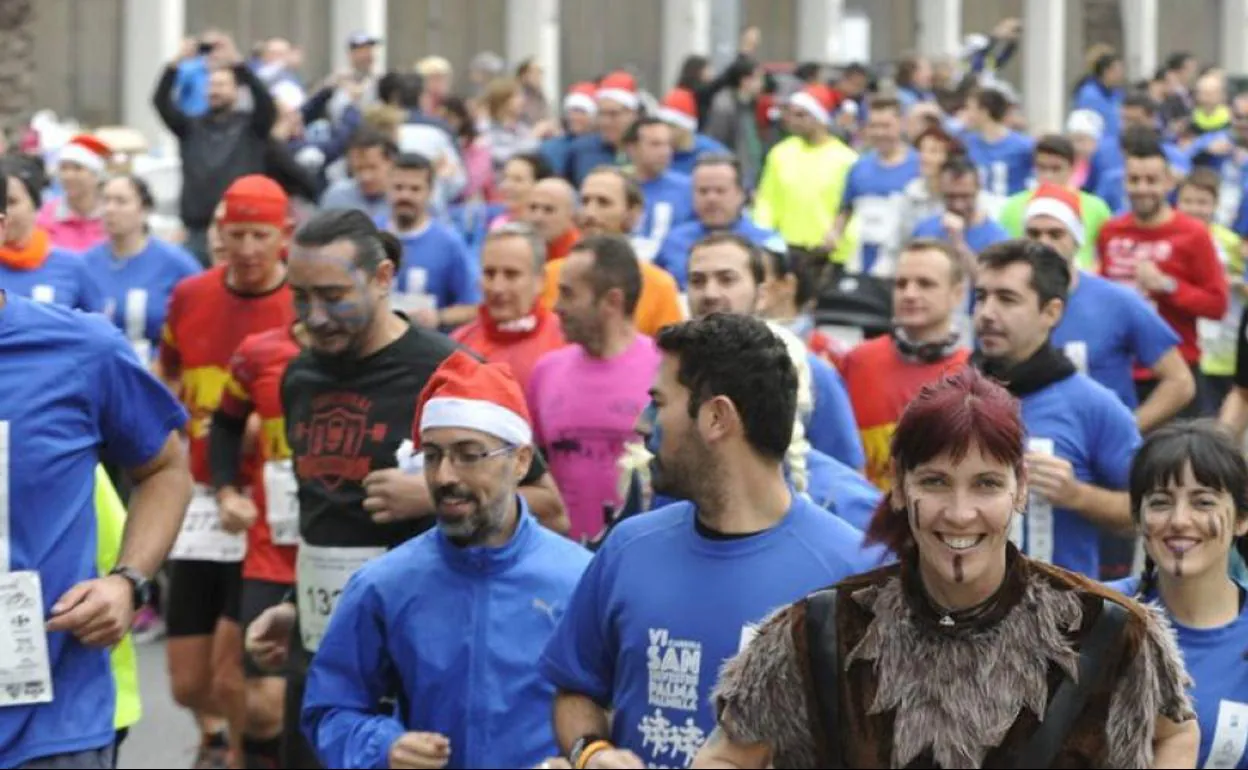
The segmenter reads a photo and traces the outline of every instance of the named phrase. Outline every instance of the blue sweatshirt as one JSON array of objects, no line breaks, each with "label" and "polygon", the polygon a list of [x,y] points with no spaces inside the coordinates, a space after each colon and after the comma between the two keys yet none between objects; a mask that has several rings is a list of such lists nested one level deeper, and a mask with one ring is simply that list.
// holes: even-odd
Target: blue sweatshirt
[{"label": "blue sweatshirt", "polygon": [[541,671],[559,688],[588,696],[612,709],[612,743],[636,753],[648,766],[687,767],[716,724],[710,696],[724,662],[746,646],[767,614],[816,590],[876,565],[876,560],[863,553],[860,533],[838,518],[827,514],[804,496],[793,495],[788,513],[775,527],[751,536],[724,539],[709,536],[696,527],[694,504],[685,501],[623,521],[609,534],[577,588],[566,613],[541,660]]},{"label": "blue sweatshirt", "polygon": [[1120,110],[1124,97],[1124,90],[1120,88],[1108,89],[1096,79],[1089,77],[1079,87],[1075,93],[1072,110],[1081,109],[1091,110],[1100,116],[1103,122],[1103,137],[1112,137],[1116,142],[1120,131]]},{"label": "blue sweatshirt", "polygon": [[579,191],[582,181],[597,166],[618,166],[622,155],[619,150],[605,142],[599,133],[595,132],[576,137],[567,147],[563,166],[557,171]]},{"label": "blue sweatshirt", "polygon": [[695,134],[693,146],[689,150],[675,151],[673,153],[669,171],[691,176],[693,172],[698,157],[703,154],[721,154],[732,155],[731,151],[717,140],[703,134]]},{"label": "blue sweatshirt", "polygon": [[[530,767],[559,752],[550,719],[555,688],[538,673],[537,663],[591,557],[578,545],[544,528],[529,515],[526,503],[520,497],[520,522],[511,541],[500,548],[459,548],[435,528],[365,565],[352,577],[343,592],[309,671],[301,718],[302,727],[325,767],[386,768],[392,743],[407,731],[433,731],[450,739],[449,768]],[[379,709],[379,701],[396,696],[396,710]]]}]

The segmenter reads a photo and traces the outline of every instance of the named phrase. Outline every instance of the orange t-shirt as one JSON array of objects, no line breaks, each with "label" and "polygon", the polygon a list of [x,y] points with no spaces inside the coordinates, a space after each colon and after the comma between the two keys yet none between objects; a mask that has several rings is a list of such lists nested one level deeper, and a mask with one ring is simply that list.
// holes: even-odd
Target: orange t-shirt
[{"label": "orange t-shirt", "polygon": [[526,390],[530,375],[537,362],[545,353],[566,345],[558,317],[544,307],[539,307],[530,315],[509,324],[497,325],[490,322],[486,316],[488,311],[482,305],[478,319],[455,330],[450,336],[453,340],[472,350],[490,362],[507,364],[522,388]]},{"label": "orange t-shirt", "polygon": [[885,493],[891,488],[890,463],[892,436],[902,412],[923,386],[960,369],[969,360],[970,350],[960,347],[945,359],[932,363],[909,362],[898,353],[890,336],[884,335],[861,343],[843,358],[841,370],[853,408],[866,456],[866,477]]},{"label": "orange t-shirt", "polygon": [[[648,262],[638,261],[641,269],[642,286],[633,321],[637,330],[654,338],[662,327],[685,320],[676,280],[666,271]],[[543,303],[548,308],[553,308],[558,296],[558,282],[563,260],[557,260],[546,265]]]},{"label": "orange t-shirt", "polygon": [[288,329],[295,321],[291,289],[285,282],[265,294],[248,295],[235,292],[226,285],[226,267],[222,265],[185,279],[176,285],[170,297],[160,347],[160,362],[167,377],[180,379],[182,401],[192,416],[188,427],[192,476],[198,484],[210,485],[212,479],[207,446],[211,417],[219,405],[228,376],[228,366],[235,351],[247,336],[276,328]]}]

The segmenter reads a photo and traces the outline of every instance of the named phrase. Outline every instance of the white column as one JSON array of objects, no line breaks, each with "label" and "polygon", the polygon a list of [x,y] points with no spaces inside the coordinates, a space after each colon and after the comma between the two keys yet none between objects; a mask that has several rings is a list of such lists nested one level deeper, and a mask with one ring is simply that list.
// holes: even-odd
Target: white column
[{"label": "white column", "polygon": [[[1122,11],[1124,31],[1125,63],[1129,79],[1150,78],[1158,67],[1158,11],[1157,0],[1123,0],[1121,7]],[[1243,30],[1241,26],[1232,37],[1235,46],[1239,46]],[[1228,31],[1223,28],[1222,34],[1225,41]]]},{"label": "white column", "polygon": [[956,56],[961,47],[962,27],[962,0],[922,0],[915,3],[918,26],[918,51],[925,56],[938,58],[943,57]]},{"label": "white column", "polygon": [[[331,8],[331,28],[332,66],[335,73],[349,68],[347,43],[348,37],[355,33],[365,33],[384,40],[386,36],[388,23],[388,0],[333,0]],[[374,71],[379,74],[385,70],[384,47],[375,58]]]},{"label": "white column", "polygon": [[1036,134],[1061,130],[1064,120],[1066,88],[1063,78],[1065,56],[1066,3],[1059,0],[1025,0],[1025,14],[1023,24],[1023,78],[1022,97],[1030,132]]},{"label": "white column", "polygon": [[664,0],[662,7],[661,83],[648,85],[656,99],[661,99],[668,89],[676,84],[681,65],[687,56],[696,54],[709,56],[712,52],[711,18],[714,3],[710,0]]},{"label": "white column", "polygon": [[172,151],[175,145],[172,135],[168,133],[152,105],[152,95],[166,65],[177,56],[185,34],[185,0],[126,0],[123,21],[123,96],[122,123],[139,130],[145,135],[152,149]]},{"label": "white column", "polygon": [[1220,64],[1227,72],[1234,75],[1248,73],[1248,46],[1244,46],[1243,39],[1248,27],[1248,0],[1221,0],[1220,31]]},{"label": "white column", "polygon": [[844,0],[798,0],[796,19],[796,61],[840,62],[842,23],[844,12]]},{"label": "white column", "polygon": [[505,56],[512,70],[522,59],[535,56],[543,71],[543,89],[553,104],[558,104],[561,98],[560,51],[559,25],[560,19],[560,0],[507,0],[505,11],[506,26],[505,37]]}]

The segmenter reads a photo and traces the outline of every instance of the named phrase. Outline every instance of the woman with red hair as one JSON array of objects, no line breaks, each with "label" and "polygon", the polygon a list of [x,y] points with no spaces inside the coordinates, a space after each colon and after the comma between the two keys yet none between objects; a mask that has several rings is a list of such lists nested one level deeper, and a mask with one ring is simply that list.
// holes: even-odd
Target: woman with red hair
[{"label": "woman with red hair", "polygon": [[844,580],[775,613],[741,654],[725,665],[715,697],[719,726],[694,762],[693,767],[959,767],[1195,767],[1199,735],[1185,688],[1187,676],[1165,617],[1076,574],[1026,558],[1010,540],[1027,501],[1023,426],[1016,401],[999,385],[969,367],[924,389],[899,420],[892,444],[894,486],[872,518],[867,538],[893,548],[900,563]]}]

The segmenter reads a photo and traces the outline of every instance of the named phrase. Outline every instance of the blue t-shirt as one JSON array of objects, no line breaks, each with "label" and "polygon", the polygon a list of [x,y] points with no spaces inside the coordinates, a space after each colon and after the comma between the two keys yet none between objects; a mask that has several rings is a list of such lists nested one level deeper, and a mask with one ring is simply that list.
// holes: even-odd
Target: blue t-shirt
[{"label": "blue t-shirt", "polygon": [[861,533],[801,495],[793,495],[789,512],[773,529],[744,538],[712,539],[697,532],[694,504],[683,502],[625,520],[610,533],[583,576],[540,663],[541,672],[561,689],[583,694],[614,709],[611,739],[615,745],[633,751],[650,767],[687,767],[717,722],[710,697],[723,663],[744,648],[769,613],[850,575],[877,565],[862,552]]},{"label": "blue t-shirt", "polygon": [[672,229],[694,219],[691,181],[689,176],[669,171],[640,185],[644,200],[644,214],[634,232],[633,242],[639,257],[648,261],[653,260],[665,238]]},{"label": "blue t-shirt", "polygon": [[990,142],[975,132],[966,132],[962,137],[970,159],[980,171],[982,189],[996,196],[1008,197],[1026,189],[1033,175],[1034,139],[1015,131],[1011,131],[996,142]]},{"label": "blue t-shirt", "polygon": [[[1238,770],[1248,770],[1248,603],[1245,599],[1248,587],[1239,583],[1241,612],[1233,621],[1221,627],[1200,629],[1186,627],[1170,618],[1186,668],[1193,681],[1188,691],[1193,701],[1200,732],[1200,746],[1196,767],[1234,768]],[[1139,578],[1111,582],[1112,587],[1128,596],[1135,596],[1139,589]],[[1158,601],[1156,592],[1143,598],[1148,601]]]},{"label": "blue t-shirt", "polygon": [[882,251],[891,259],[892,253],[900,244],[901,204],[906,185],[920,175],[918,152],[909,148],[904,159],[898,165],[889,166],[882,163],[877,152],[873,151],[859,158],[852,167],[847,177],[842,206],[847,210],[852,210],[858,222],[859,234],[859,273],[870,273]]},{"label": "blue t-shirt", "polygon": [[407,296],[428,295],[434,297],[436,309],[460,305],[478,305],[482,299],[477,266],[463,238],[451,228],[431,219],[424,228],[416,232],[397,235],[403,247],[401,265],[396,278],[395,290],[398,295]]},{"label": "blue t-shirt", "polygon": [[[672,228],[662,243],[654,260],[654,264],[666,270],[674,277],[682,292],[687,290],[689,254],[692,246],[712,231],[703,225],[701,221],[695,219]],[[758,226],[748,216],[742,215],[728,230],[747,239],[761,247],[771,242],[780,246],[784,243],[775,231]]]},{"label": "blue t-shirt", "polygon": [[103,313],[106,309],[106,299],[100,287],[91,275],[81,255],[53,246],[42,265],[32,270],[17,270],[0,264],[0,290],[38,302],[59,305],[89,312]]},{"label": "blue t-shirt", "polygon": [[[974,225],[965,230],[964,237],[968,246],[977,254],[996,243],[1010,239],[1008,232],[998,223],[990,218],[986,218],[981,222]],[[942,223],[943,213],[920,221],[915,227],[913,237],[937,238],[943,240],[948,240],[948,236]]]},{"label": "blue t-shirt", "polygon": [[698,158],[701,154],[724,154],[729,155],[734,154],[719,141],[703,134],[695,134],[692,149],[681,151],[674,151],[669,170],[684,175],[692,175]]},{"label": "blue t-shirt", "polygon": [[568,147],[560,174],[578,190],[585,177],[594,169],[600,166],[612,166],[619,165],[621,154],[618,149],[604,141],[599,133],[595,132],[576,137]]},{"label": "blue t-shirt", "polygon": [[806,454],[807,472],[807,494],[820,506],[843,519],[860,531],[865,531],[883,493],[868,481],[860,472],[817,450],[812,449]]},{"label": "blue t-shirt", "polygon": [[169,298],[175,285],[183,279],[199,273],[202,269],[200,263],[182,247],[149,237],[144,248],[133,256],[122,260],[115,259],[110,244],[106,242],[96,245],[82,255],[88,271],[106,298],[106,313],[114,323],[132,342],[145,343],[136,345],[136,353],[146,347],[150,356],[157,348]]},{"label": "blue t-shirt", "polygon": [[[1069,461],[1079,481],[1112,490],[1126,490],[1131,462],[1142,441],[1133,414],[1114,393],[1085,375],[1075,374],[1021,398],[1021,412],[1028,438],[1028,450],[1042,451],[1036,443],[1048,443],[1048,453]],[[1099,549],[1100,529],[1093,522],[1073,511],[1054,507],[1033,494],[1026,514],[1020,518],[1023,551],[1033,558],[1059,566],[1095,579],[1099,579]]]},{"label": "blue t-shirt", "polygon": [[1052,344],[1063,351],[1078,369],[1115,393],[1126,406],[1132,409],[1139,405],[1132,370],[1137,363],[1150,369],[1169,351],[1179,344],[1180,338],[1140,294],[1128,287],[1085,272],[1080,272],[1077,286],[1068,299],[1062,319],[1052,334]]},{"label": "blue t-shirt", "polygon": [[860,470],[864,468],[866,459],[852,404],[843,379],[837,369],[825,360],[814,353],[808,353],[808,364],[811,371],[814,407],[805,425],[807,438],[812,447],[832,457],[853,469]]},{"label": "blue t-shirt", "polygon": [[[95,470],[102,457],[128,469],[148,463],[159,453],[171,433],[184,427],[189,417],[175,398],[137,359],[128,343],[106,318],[30,301],[8,292],[0,318],[0,432],[7,501],[8,561],[0,566],[6,572],[37,571],[41,580],[44,619],[55,602],[77,583],[96,577]],[[0,707],[0,766],[13,767],[34,758],[105,747],[113,744],[115,695],[107,648],[86,647],[67,631],[47,634],[54,698],[48,705]]]}]

